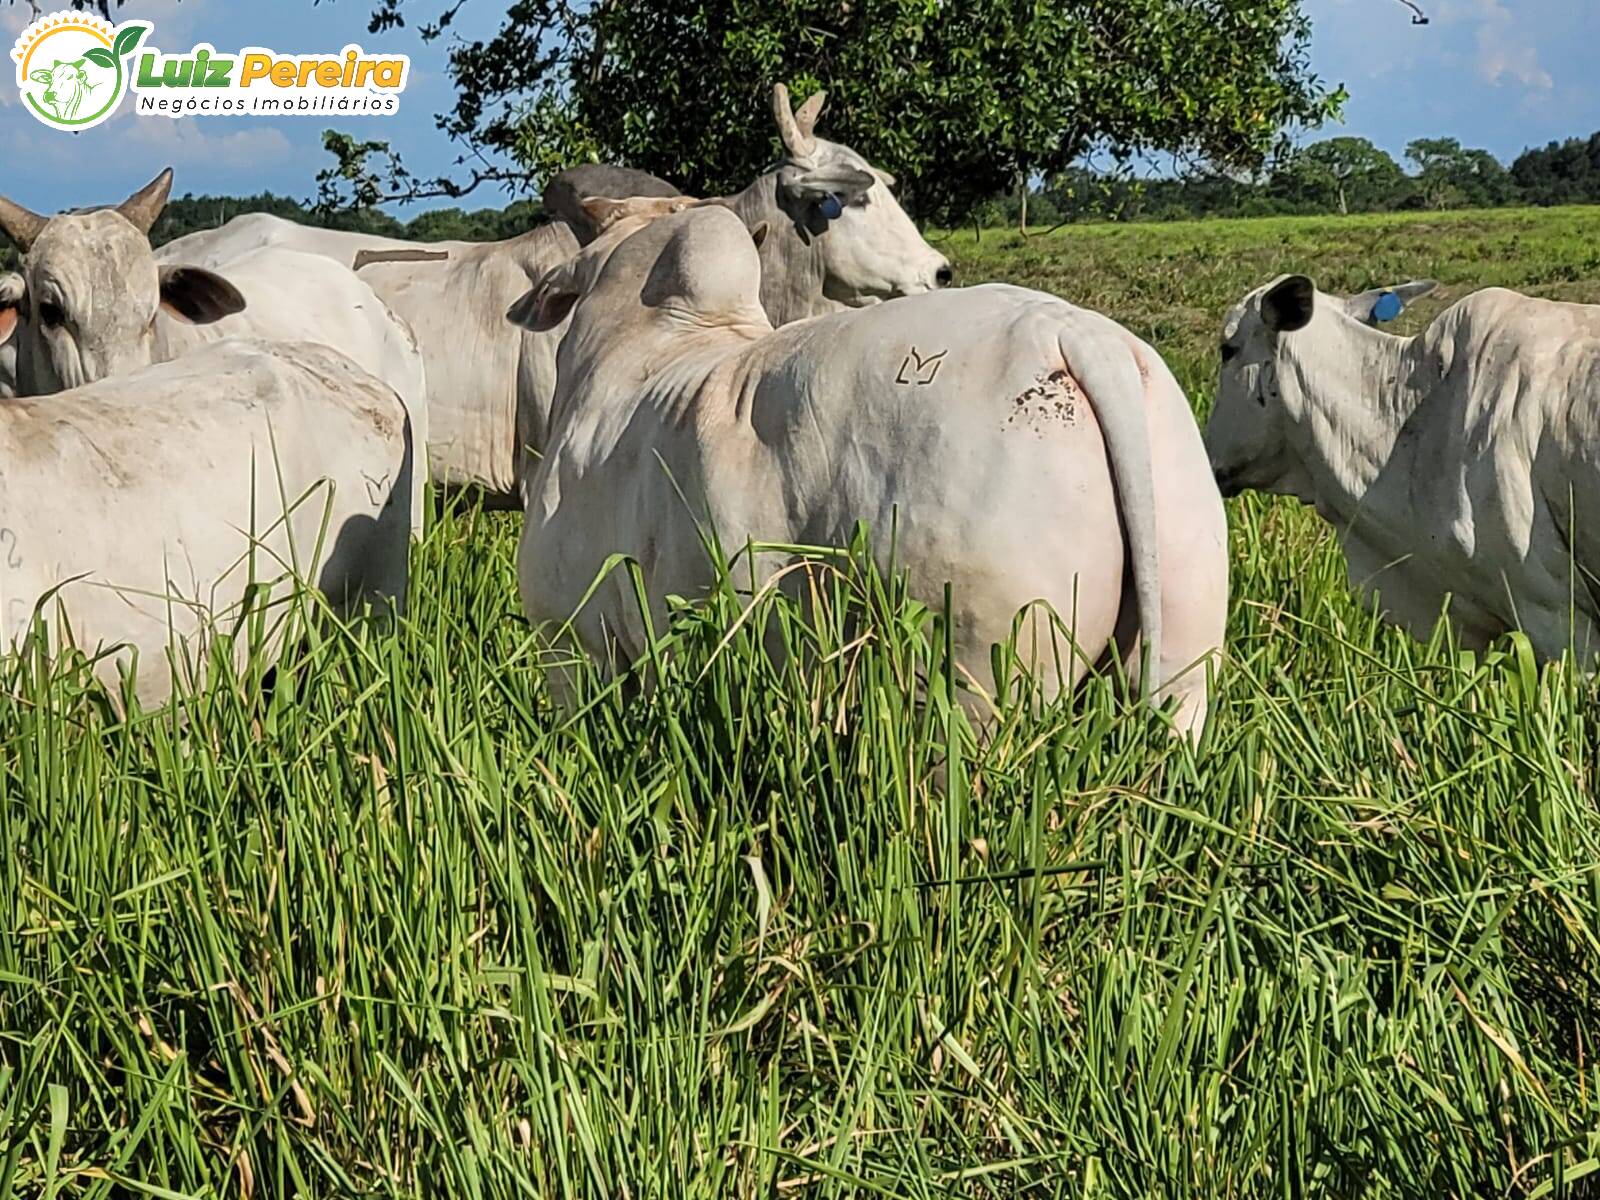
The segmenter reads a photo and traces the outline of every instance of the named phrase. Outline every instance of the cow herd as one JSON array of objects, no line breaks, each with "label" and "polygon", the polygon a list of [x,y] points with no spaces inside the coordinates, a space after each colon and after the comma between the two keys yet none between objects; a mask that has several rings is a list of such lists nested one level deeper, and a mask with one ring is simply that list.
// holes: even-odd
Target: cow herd
[{"label": "cow herd", "polygon": [[[777,582],[800,546],[844,546],[864,521],[920,599],[940,607],[949,594],[954,649],[980,714],[997,684],[992,646],[1011,637],[1048,690],[1067,688],[1114,656],[1183,733],[1199,731],[1228,610],[1227,534],[1221,493],[1252,487],[1298,495],[1338,526],[1355,583],[1378,592],[1396,621],[1422,633],[1445,604],[1473,642],[1521,626],[1542,654],[1600,650],[1600,613],[1581,565],[1600,563],[1600,537],[1587,529],[1600,423],[1580,401],[1595,385],[1597,311],[1485,291],[1453,307],[1417,339],[1379,331],[1426,283],[1337,299],[1295,275],[1254,292],[1225,319],[1218,401],[1203,440],[1184,394],[1156,350],[1109,319],[1038,291],[1003,285],[951,288],[952,269],[898,206],[888,174],[815,132],[822,95],[794,109],[780,84],[773,105],[784,156],[738,195],[701,200],[622,167],[577,167],[546,189],[551,222],[502,243],[421,243],[315,229],[254,213],[152,250],[148,235],[170,192],[170,170],[118,206],[40,216],[0,197],[0,226],[24,254],[20,272],[0,278],[0,648],[36,630],[94,652],[108,682],[129,674],[142,701],[161,702],[218,633],[271,618],[292,580],[310,580],[340,612],[404,606],[409,540],[421,530],[427,480],[524,512],[516,572],[524,612],[604,664],[635,659],[674,595],[702,595],[713,582],[712,540],[742,561],[753,586]],[[625,577],[605,570],[620,554],[638,563],[647,612]]]}]

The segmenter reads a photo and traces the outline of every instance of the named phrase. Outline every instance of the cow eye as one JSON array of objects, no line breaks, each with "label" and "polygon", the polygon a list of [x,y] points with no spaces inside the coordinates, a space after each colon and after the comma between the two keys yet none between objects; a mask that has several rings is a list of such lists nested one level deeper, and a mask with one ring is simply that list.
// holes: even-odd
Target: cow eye
[{"label": "cow eye", "polygon": [[1240,347],[1224,342],[1220,348],[1221,362],[1227,363],[1234,359],[1240,352]]},{"label": "cow eye", "polygon": [[55,328],[65,324],[65,315],[62,309],[53,302],[46,301],[40,303],[39,314],[41,323],[48,328]]}]

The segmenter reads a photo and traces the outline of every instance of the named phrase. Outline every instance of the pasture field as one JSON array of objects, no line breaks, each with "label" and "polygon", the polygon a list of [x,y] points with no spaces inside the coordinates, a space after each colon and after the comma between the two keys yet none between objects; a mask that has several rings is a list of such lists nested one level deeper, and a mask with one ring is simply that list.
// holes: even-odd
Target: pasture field
[{"label": "pasture field", "polygon": [[[1595,796],[1600,694],[1564,665],[1538,671],[1516,639],[1479,658],[1383,628],[1352,599],[1327,528],[1290,502],[1230,501],[1235,599],[1215,721],[1198,756],[1096,682],[1073,710],[1014,697],[991,740],[976,746],[947,709],[939,625],[847,557],[817,564],[818,615],[728,589],[673,624],[649,698],[599,691],[575,720],[556,719],[514,596],[512,519],[467,512],[442,520],[416,554],[412,614],[395,633],[329,630],[279,662],[274,687],[221,681],[177,710],[122,719],[65,669],[48,676],[13,661],[0,692],[0,1196],[628,1197],[1537,1196],[1594,1194],[1600,1158],[1600,818]],[[1450,299],[1481,283],[1600,301],[1600,209],[1065,229],[1050,236],[956,233],[943,242],[966,282],[997,278],[1042,287],[1120,318],[1167,355],[1199,410],[1209,404],[1221,313],[1250,287],[1293,267],[1338,290],[1434,275]],[[767,615],[812,665],[776,667],[755,646]]]}]

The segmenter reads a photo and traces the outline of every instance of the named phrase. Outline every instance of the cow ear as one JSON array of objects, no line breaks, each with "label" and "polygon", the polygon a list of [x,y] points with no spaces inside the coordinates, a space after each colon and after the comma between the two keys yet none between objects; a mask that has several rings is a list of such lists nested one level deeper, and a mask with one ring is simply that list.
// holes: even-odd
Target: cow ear
[{"label": "cow ear", "polygon": [[751,232],[751,237],[756,248],[761,248],[767,239],[770,229],[768,222],[763,221],[756,226]]},{"label": "cow ear", "polygon": [[1291,275],[1271,287],[1261,299],[1262,318],[1268,328],[1277,333],[1289,333],[1303,329],[1309,324],[1314,313],[1316,290],[1311,280],[1303,275]]},{"label": "cow ear", "polygon": [[596,235],[603,232],[623,216],[627,208],[625,201],[599,196],[582,198],[580,205],[589,220]]},{"label": "cow ear", "polygon": [[833,165],[779,177],[789,193],[804,202],[817,203],[832,195],[852,200],[868,192],[876,181],[871,173],[848,166]]},{"label": "cow ear", "polygon": [[205,325],[242,311],[247,307],[244,297],[234,286],[221,276],[199,267],[167,265],[160,268],[160,287],[161,309],[176,319],[190,324]]},{"label": "cow ear", "polygon": [[40,69],[31,72],[29,77],[31,81],[38,83],[47,83],[51,82],[51,72]]},{"label": "cow ear", "polygon": [[512,323],[531,332],[547,332],[559,326],[570,314],[579,297],[576,291],[558,289],[541,285],[524,294],[507,310],[506,317]]},{"label": "cow ear", "polygon": [[26,282],[20,274],[10,272],[0,277],[0,345],[8,344],[15,335],[19,324],[22,306],[26,296]]},{"label": "cow ear", "polygon": [[1352,317],[1371,326],[1395,320],[1411,303],[1437,289],[1438,283],[1432,280],[1417,280],[1387,288],[1373,289],[1349,298],[1346,302],[1346,309]]},{"label": "cow ear", "polygon": [[1397,286],[1391,289],[1408,305],[1437,289],[1439,285],[1437,280],[1415,280]]}]

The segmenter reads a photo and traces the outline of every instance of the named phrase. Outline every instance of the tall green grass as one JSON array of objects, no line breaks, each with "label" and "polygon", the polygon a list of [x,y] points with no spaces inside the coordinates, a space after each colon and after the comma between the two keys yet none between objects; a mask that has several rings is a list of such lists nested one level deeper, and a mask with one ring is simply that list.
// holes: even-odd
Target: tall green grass
[{"label": "tall green grass", "polygon": [[[1098,680],[1071,707],[1021,695],[981,741],[952,710],[939,621],[849,558],[816,568],[817,608],[728,586],[665,630],[648,692],[581,677],[576,714],[555,709],[534,633],[516,617],[512,520],[469,513],[444,518],[416,552],[411,614],[392,632],[329,625],[280,659],[270,686],[213,686],[167,711],[121,716],[72,670],[10,662],[0,689],[0,1196],[555,1196],[636,1197],[1473,1196],[1583,1194],[1600,1162],[1600,818],[1595,809],[1596,687],[1562,664],[1538,671],[1518,639],[1478,658],[1388,630],[1349,597],[1338,552],[1312,516],[1250,496],[1231,504],[1235,599],[1213,723],[1197,753]],[[1216,306],[1263,263],[1218,267],[1208,292],[1180,265],[1194,315],[1160,313],[1136,291],[1184,239],[1268,240],[1282,222],[1064,234],[1003,252],[1068,296],[1072,276],[1133,327],[1170,320],[1162,347],[1203,406]],[[1012,262],[988,236],[955,248],[969,279]],[[1398,259],[1414,234],[1399,221],[1371,234]],[[760,647],[769,630],[801,654],[775,659]]]}]

